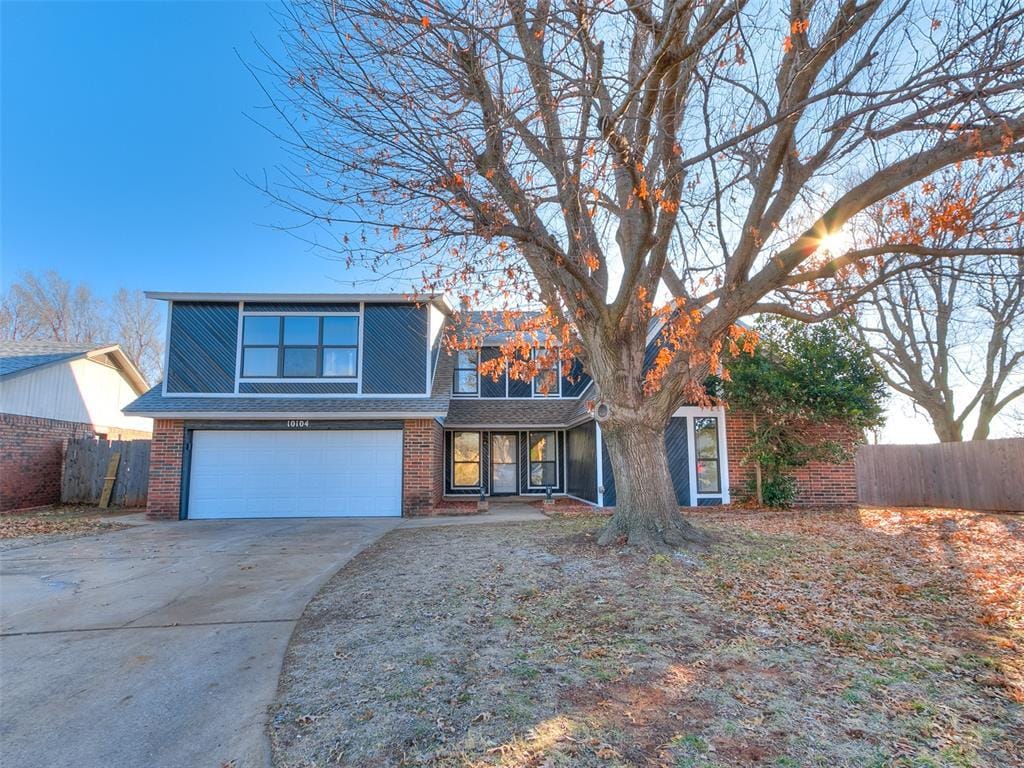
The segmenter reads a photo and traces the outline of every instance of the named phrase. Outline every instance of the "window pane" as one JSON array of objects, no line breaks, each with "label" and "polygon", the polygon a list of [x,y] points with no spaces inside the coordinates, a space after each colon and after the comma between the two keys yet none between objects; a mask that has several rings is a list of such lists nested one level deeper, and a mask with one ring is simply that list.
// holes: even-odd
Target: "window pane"
[{"label": "window pane", "polygon": [[289,345],[317,345],[319,341],[319,318],[308,316],[290,316],[284,318],[284,344]]},{"label": "window pane", "polygon": [[536,395],[557,396],[559,391],[558,373],[556,369],[546,369],[539,372],[534,381]]},{"label": "window pane", "polygon": [[258,344],[277,345],[280,341],[280,317],[274,316],[249,316],[244,319],[243,343],[248,344]]},{"label": "window pane", "polygon": [[478,384],[478,373],[474,370],[458,370],[455,375],[455,392],[461,394],[472,394],[477,392]]},{"label": "window pane", "polygon": [[715,493],[720,492],[718,473],[718,460],[699,459],[697,463],[697,489],[698,493]]},{"label": "window pane", "polygon": [[479,462],[480,450],[479,433],[473,432],[460,432],[455,434],[453,440],[454,456],[455,462]]},{"label": "window pane", "polygon": [[453,484],[456,486],[479,486],[480,468],[478,463],[456,463],[454,466],[454,473]]},{"label": "window pane", "polygon": [[536,487],[553,486],[556,484],[555,479],[555,467],[554,463],[548,462],[531,462],[530,471],[530,485]]},{"label": "window pane", "polygon": [[323,345],[348,345],[355,346],[358,342],[358,317],[350,316],[332,316],[323,318]]},{"label": "window pane", "polygon": [[457,354],[457,359],[456,368],[471,368],[475,369],[477,365],[477,352],[474,350],[469,350],[467,351],[459,351]]},{"label": "window pane", "polygon": [[276,377],[278,373],[277,367],[278,360],[278,348],[244,348],[242,376]]},{"label": "window pane", "polygon": [[714,459],[718,458],[718,444],[717,419],[712,417],[704,417],[700,418],[696,418],[694,424],[695,433],[696,453],[699,458],[707,458]]},{"label": "window pane", "polygon": [[357,353],[355,348],[323,348],[323,370],[322,375],[326,377],[338,377],[355,378],[357,374]]},{"label": "window pane", "polygon": [[297,377],[316,377],[316,362],[317,352],[316,348],[284,348],[284,376]]},{"label": "window pane", "polygon": [[531,461],[554,461],[555,455],[554,434],[549,432],[530,433],[530,457]]}]

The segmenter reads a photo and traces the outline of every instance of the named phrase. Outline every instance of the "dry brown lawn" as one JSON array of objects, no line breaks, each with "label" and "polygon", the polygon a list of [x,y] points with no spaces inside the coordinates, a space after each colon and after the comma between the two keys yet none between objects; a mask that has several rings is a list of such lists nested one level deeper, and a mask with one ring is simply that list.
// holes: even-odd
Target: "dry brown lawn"
[{"label": "dry brown lawn", "polygon": [[962,511],[869,509],[807,512],[701,511],[693,516],[717,540],[709,552],[654,557],[599,548],[593,543],[600,519],[576,518],[537,524],[455,527],[394,531],[347,565],[310,604],[289,648],[271,727],[276,766],[679,766],[1024,766],[1024,518]]}]

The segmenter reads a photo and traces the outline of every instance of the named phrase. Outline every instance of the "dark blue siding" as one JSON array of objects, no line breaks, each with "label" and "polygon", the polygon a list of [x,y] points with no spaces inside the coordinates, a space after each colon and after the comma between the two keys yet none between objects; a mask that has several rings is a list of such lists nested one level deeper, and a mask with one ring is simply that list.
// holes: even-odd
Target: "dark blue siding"
[{"label": "dark blue siding", "polygon": [[[665,440],[670,472],[677,501],[682,506],[689,506],[689,461],[687,440],[689,425],[689,421],[686,417],[671,418],[665,433]],[[602,441],[602,461],[603,483],[605,487],[604,506],[614,506],[616,502],[615,483],[607,442]]]},{"label": "dark blue siding", "polygon": [[595,423],[591,421],[578,426],[567,432],[567,470],[568,478],[567,493],[592,502],[597,503],[597,478],[596,433]]},{"label": "dark blue siding", "polygon": [[532,383],[529,381],[523,382],[511,377],[509,380],[509,398],[527,398],[532,396]]},{"label": "dark blue siding", "polygon": [[426,388],[426,361],[428,337],[428,309],[422,306],[394,304],[365,304],[364,309],[362,388],[363,394],[409,394],[424,393]]},{"label": "dark blue siding", "polygon": [[722,504],[722,498],[717,497],[715,498],[701,498],[697,500],[697,506],[716,506]]},{"label": "dark blue siding", "polygon": [[246,312],[308,312],[312,313],[321,312],[359,312],[359,305],[355,303],[291,303],[269,302],[244,302],[244,308]]},{"label": "dark blue siding", "polygon": [[688,419],[684,417],[671,418],[665,433],[665,440],[669,466],[677,501],[682,506],[688,506],[690,502],[688,445],[687,441]]},{"label": "dark blue siding", "polygon": [[[480,381],[480,396],[487,398],[502,398],[506,397],[506,374],[503,374],[496,382],[490,375],[482,374]],[[481,349],[481,362],[497,359],[500,355],[500,350],[494,347],[485,347]]]},{"label": "dark blue siding", "polygon": [[238,319],[238,305],[191,302],[175,302],[171,309],[170,334],[168,355],[167,388],[168,393],[194,392],[199,393],[229,393],[234,391],[237,345]]},{"label": "dark blue siding", "polygon": [[299,382],[263,383],[244,383],[239,384],[239,392],[245,394],[356,394],[357,386],[355,382],[336,382],[314,383]]},{"label": "dark blue siding", "polygon": [[562,397],[579,397],[590,384],[591,378],[583,372],[582,364],[578,360],[574,360],[572,366],[568,375],[562,377]]}]

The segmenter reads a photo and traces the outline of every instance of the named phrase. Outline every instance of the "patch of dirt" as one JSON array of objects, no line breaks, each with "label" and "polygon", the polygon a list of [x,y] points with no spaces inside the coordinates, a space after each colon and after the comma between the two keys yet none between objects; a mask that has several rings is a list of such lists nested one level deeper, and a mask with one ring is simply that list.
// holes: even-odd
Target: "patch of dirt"
[{"label": "patch of dirt", "polygon": [[119,530],[129,526],[116,522],[116,516],[135,513],[141,510],[114,511],[110,510],[101,511],[91,506],[58,506],[25,512],[0,514],[0,550],[18,548],[44,542]]},{"label": "patch of dirt", "polygon": [[348,564],[309,605],[289,645],[270,730],[277,767],[319,766],[435,766],[439,768],[598,766],[1016,766],[1024,764],[1024,520],[1012,516],[937,510],[852,510],[773,512],[712,509],[690,515],[716,539],[707,553],[645,556],[596,546],[602,518],[573,517],[537,523],[395,530]]}]

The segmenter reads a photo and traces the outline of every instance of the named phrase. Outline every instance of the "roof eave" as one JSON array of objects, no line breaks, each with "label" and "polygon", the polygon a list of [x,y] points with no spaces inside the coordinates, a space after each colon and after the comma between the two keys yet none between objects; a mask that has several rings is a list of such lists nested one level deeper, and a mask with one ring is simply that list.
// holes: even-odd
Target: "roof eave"
[{"label": "roof eave", "polygon": [[441,418],[446,414],[442,411],[405,411],[385,412],[377,411],[355,412],[334,412],[316,411],[312,412],[294,411],[256,411],[250,412],[228,411],[173,411],[146,409],[133,409],[129,406],[122,411],[131,415],[162,419],[208,419],[231,420],[278,419],[340,420],[372,420]]},{"label": "roof eave", "polygon": [[390,303],[417,303],[432,304],[447,315],[451,315],[454,310],[442,294],[424,293],[263,293],[213,292],[178,292],[144,291],[145,296],[150,299],[168,301],[222,302],[294,302],[298,303],[357,302]]}]

